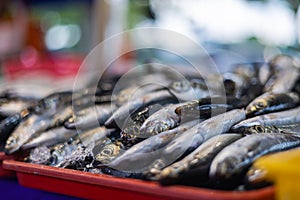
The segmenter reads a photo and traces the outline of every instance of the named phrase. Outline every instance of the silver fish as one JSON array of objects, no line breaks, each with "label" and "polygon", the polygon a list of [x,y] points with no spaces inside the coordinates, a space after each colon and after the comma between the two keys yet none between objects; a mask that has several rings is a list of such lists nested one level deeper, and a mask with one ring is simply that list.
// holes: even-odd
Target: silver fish
[{"label": "silver fish", "polygon": [[75,113],[75,116],[68,121],[65,122],[64,126],[69,129],[75,129],[75,128],[79,129],[83,129],[85,130],[90,128],[94,128],[100,125],[100,126],[104,125],[104,123],[112,114],[112,113],[116,108],[117,107],[113,104],[108,103],[110,104],[102,104],[89,107],[79,111]]},{"label": "silver fish", "polygon": [[288,92],[292,89],[298,78],[299,74],[299,66],[293,58],[289,56],[285,55],[278,55],[273,58],[270,63],[271,67],[273,67],[274,73],[269,79],[266,83],[264,87],[264,92],[283,93]]},{"label": "silver fish", "polygon": [[168,130],[173,128],[179,125],[180,120],[180,116],[175,113],[176,106],[177,108],[179,104],[172,104],[162,108],[156,112],[152,114],[149,118],[147,118],[140,128],[139,135],[138,133],[137,137],[146,138]]},{"label": "silver fish", "polygon": [[212,162],[209,173],[210,177],[224,179],[230,179],[240,175],[251,165],[253,161],[262,156],[271,153],[278,151],[281,151],[300,146],[300,137],[295,135],[289,134],[273,134],[256,134],[248,135],[233,143],[226,147],[216,156]]},{"label": "silver fish", "polygon": [[283,93],[273,93],[269,92],[261,95],[256,98],[246,107],[246,111],[247,115],[258,115],[276,111],[284,110],[295,107],[299,103],[299,99],[300,99],[298,94],[293,92]]},{"label": "silver fish", "polygon": [[9,137],[6,142],[5,149],[6,154],[11,154],[15,152],[34,135],[42,132],[46,130],[51,125],[51,121],[50,119],[46,117],[33,114],[32,114],[17,126],[17,127],[12,133]]},{"label": "silver fish", "polygon": [[68,140],[68,139],[77,135],[77,131],[75,130],[69,130],[63,127],[57,127],[59,128],[54,128],[42,133],[38,136],[33,138],[21,146],[22,149],[27,149],[37,147],[43,145],[49,147]]},{"label": "silver fish", "polygon": [[137,98],[124,104],[116,110],[110,118],[105,122],[105,126],[108,128],[113,128],[119,125],[121,128],[123,124],[128,115],[133,113],[144,107],[154,104],[162,104],[171,103],[176,100],[174,96],[170,94],[167,90],[163,90],[155,92],[154,92]]},{"label": "silver fish", "polygon": [[195,121],[188,122],[179,126],[175,128],[158,134],[148,138],[136,144],[127,150],[121,155],[107,165],[109,167],[124,171],[130,171],[139,170],[144,168],[153,163],[156,159],[160,157],[164,147],[169,143],[170,143],[175,136],[182,133],[198,123],[198,120],[193,120]]},{"label": "silver fish", "polygon": [[241,132],[248,127],[249,127],[257,125],[264,126],[268,126],[272,125],[279,126],[287,124],[299,123],[300,121],[300,107],[296,107],[296,108],[283,111],[266,114],[254,117],[244,120],[237,124],[232,127],[233,132],[237,132],[241,131]]},{"label": "silver fish", "polygon": [[[221,151],[224,147],[241,138],[243,136],[240,134],[222,134],[213,137],[206,141],[202,144],[196,149],[188,155],[181,160],[165,168],[158,174],[157,174],[155,178],[158,179],[176,178],[181,175],[185,172],[191,169],[193,169],[199,167],[205,168],[206,165],[208,171],[210,163],[216,154]],[[201,169],[205,171],[207,171],[205,169]]]},{"label": "silver fish", "polygon": [[195,149],[201,144],[205,141],[212,137],[226,132],[230,129],[232,125],[244,119],[245,119],[245,111],[242,109],[236,109],[231,111],[215,116],[206,120],[198,124],[176,138],[165,147],[164,153],[166,161],[164,162],[169,163],[173,161],[182,156],[185,151],[190,151]]}]

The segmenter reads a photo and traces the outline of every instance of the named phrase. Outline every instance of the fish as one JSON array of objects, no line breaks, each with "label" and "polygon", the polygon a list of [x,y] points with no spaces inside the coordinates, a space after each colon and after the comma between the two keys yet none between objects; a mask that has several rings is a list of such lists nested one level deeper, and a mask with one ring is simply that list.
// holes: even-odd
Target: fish
[{"label": "fish", "polygon": [[157,111],[147,118],[141,126],[139,132],[135,135],[138,137],[143,138],[147,138],[158,134],[158,133],[166,131],[175,127],[179,125],[180,121],[180,116],[175,113],[175,108],[179,105],[177,104],[172,104],[164,107]]},{"label": "fish", "polygon": [[61,92],[53,93],[41,99],[34,104],[34,105],[27,109],[31,112],[38,115],[48,115],[50,116],[55,114],[62,106],[72,102],[72,91],[65,91]]},{"label": "fish", "polygon": [[167,184],[182,183],[179,179],[190,179],[191,182],[191,176],[189,176],[189,172],[193,171],[195,173],[192,173],[194,178],[196,177],[200,178],[197,180],[205,179],[208,175],[210,165],[214,157],[225,147],[235,141],[241,138],[243,136],[240,134],[220,134],[222,135],[217,135],[209,139],[202,144],[196,149],[181,160],[176,162],[160,171],[154,178],[162,184]]},{"label": "fish", "polygon": [[21,146],[25,143],[34,135],[44,131],[48,128],[51,122],[48,118],[40,116],[35,114],[31,114],[31,115],[22,121],[11,134],[8,138],[6,142],[5,149],[5,153],[7,154],[11,154],[15,152],[20,149]]},{"label": "fish", "polygon": [[55,113],[53,114],[55,115],[48,115],[51,114],[47,111],[45,115],[32,114],[22,121],[11,134],[7,140],[6,143],[5,147],[5,151],[7,154],[11,154],[15,152],[20,149],[22,145],[23,145],[27,142],[32,138],[37,136],[43,132],[51,128],[56,127],[61,125],[72,115],[72,111],[71,106],[64,107],[62,108],[57,105],[56,104],[55,109],[62,109]]},{"label": "fish", "polygon": [[264,86],[264,92],[281,93],[289,92],[294,86],[298,79],[299,75],[299,69],[300,67],[296,61],[291,57],[287,55],[278,55],[273,58],[272,58],[270,62],[270,66],[274,72],[270,77]]},{"label": "fish", "polygon": [[142,169],[153,163],[153,161],[160,157],[163,149],[168,143],[170,143],[175,136],[182,133],[198,123],[199,123],[198,119],[190,122],[185,123],[173,129],[162,132],[156,135],[150,137],[134,145],[130,148],[125,151],[124,153],[117,157],[111,162],[106,165],[105,166],[125,172],[125,171],[134,172],[138,172],[135,170],[142,171],[139,169]]},{"label": "fish", "polygon": [[[168,143],[163,143],[162,142],[163,146],[157,146],[161,148],[153,153],[144,153],[143,150],[139,153],[134,156],[126,156],[130,149],[129,149],[123,154],[112,162],[108,166],[112,168],[117,168],[118,170],[125,171],[144,172],[154,168],[160,169],[170,164],[171,164],[188,151],[190,152],[198,147],[202,143],[206,140],[214,136],[228,131],[231,126],[239,121],[245,119],[245,111],[242,109],[236,109],[225,113],[221,114],[200,122],[184,131],[180,134],[177,134],[175,138],[173,133],[171,136],[166,138],[170,138]],[[136,145],[132,146],[133,150],[141,145],[147,150],[148,149],[143,142],[147,141],[151,141],[151,138],[154,137],[161,141],[160,136],[163,137],[162,133],[155,136],[153,136]],[[153,144],[150,143],[151,151],[153,151]],[[155,142],[160,145],[161,145],[161,142]],[[170,136],[168,133],[166,136]],[[173,130],[175,129],[171,129],[170,132]]]},{"label": "fish", "polygon": [[21,111],[25,109],[33,104],[33,100],[29,100],[17,98],[13,98],[11,99],[3,98],[5,99],[0,99],[0,115],[6,116],[10,116],[21,112]]},{"label": "fish", "polygon": [[95,146],[92,151],[94,156],[94,163],[97,162],[101,164],[107,164],[111,162],[117,157],[125,152],[124,146],[122,149],[122,145],[119,145],[114,143],[109,139],[107,137],[107,139],[103,141],[102,140],[100,144],[95,144]]},{"label": "fish", "polygon": [[63,127],[59,127],[48,130],[42,133],[38,136],[31,139],[20,147],[24,150],[36,147],[41,146],[43,145],[48,147],[61,143],[68,140],[68,139],[77,135],[77,131],[75,130],[69,130]]},{"label": "fish", "polygon": [[169,86],[168,89],[172,95],[174,95],[180,102],[189,101],[196,99],[207,97],[211,94],[206,85],[204,81],[200,80],[202,81],[199,80],[192,82],[185,79],[177,81],[173,81]]},{"label": "fish", "polygon": [[237,133],[241,133],[246,135],[248,134],[252,134],[269,133],[287,133],[287,132],[281,129],[276,126],[267,126],[255,125],[253,126],[247,127],[241,132],[238,128],[237,131],[236,129]]},{"label": "fish", "polygon": [[300,108],[298,105],[298,107],[291,109],[283,111],[275,112],[261,115],[244,120],[234,125],[231,129],[234,132],[243,132],[246,128],[251,127],[256,125],[265,126],[271,126],[269,125],[279,126],[288,124],[299,123],[300,121]]},{"label": "fish", "polygon": [[16,127],[18,126],[20,122],[30,115],[29,111],[26,109],[25,108],[22,112],[12,115],[6,118],[0,122],[0,149],[4,151],[4,147],[7,140]]},{"label": "fish", "polygon": [[165,148],[163,153],[164,157],[160,163],[170,164],[177,159],[183,156],[188,154],[197,148],[201,144],[205,141],[212,137],[226,132],[230,129],[232,125],[244,119],[245,119],[245,109],[235,109],[228,112],[215,116],[211,118],[207,119],[191,128],[172,140]]},{"label": "fish", "polygon": [[273,93],[269,92],[261,95],[254,99],[246,108],[246,112],[248,116],[259,115],[276,111],[286,110],[287,109],[296,107],[299,103],[299,96],[298,94],[293,92],[283,93]]},{"label": "fish", "polygon": [[[227,107],[231,107],[236,109],[245,107],[247,103],[241,101],[240,99],[233,96],[214,96],[210,97],[202,98],[195,100],[180,103],[177,108],[176,106],[175,113],[181,116],[187,116],[192,115],[190,116],[196,115],[193,113],[199,114],[200,111],[213,110],[213,107],[220,107],[218,108]],[[204,116],[208,115],[208,113],[214,113],[212,112],[207,112],[207,115],[205,112]],[[226,111],[226,110],[227,109],[223,110]]]},{"label": "fish", "polygon": [[244,176],[247,170],[256,159],[264,155],[279,151],[282,151],[300,146],[300,139],[299,135],[287,134],[274,134],[270,133],[268,134],[256,134],[248,135],[234,142],[223,149],[213,160],[210,167],[209,176],[214,179],[220,180],[242,180],[238,176]]},{"label": "fish", "polygon": [[48,165],[53,166],[55,166],[65,161],[65,159],[69,156],[76,150],[78,146],[81,142],[78,136],[76,136],[69,139],[69,140],[63,143],[55,145],[55,146],[50,149],[51,156],[50,156]]},{"label": "fish", "polygon": [[72,118],[64,123],[64,126],[68,129],[83,129],[85,130],[91,128],[95,128],[96,126],[100,126],[104,125],[104,123],[112,114],[112,113],[116,108],[117,107],[113,104],[109,103],[101,104],[85,108],[76,112]]},{"label": "fish", "polygon": [[139,111],[139,110],[144,108],[150,105],[157,104],[163,105],[167,103],[171,103],[176,101],[176,98],[172,95],[166,90],[163,90],[159,91],[153,92],[137,98],[136,98],[124,104],[116,110],[113,112],[112,116],[109,117],[105,123],[106,128],[111,128],[122,127],[124,122],[127,117],[127,116]]}]

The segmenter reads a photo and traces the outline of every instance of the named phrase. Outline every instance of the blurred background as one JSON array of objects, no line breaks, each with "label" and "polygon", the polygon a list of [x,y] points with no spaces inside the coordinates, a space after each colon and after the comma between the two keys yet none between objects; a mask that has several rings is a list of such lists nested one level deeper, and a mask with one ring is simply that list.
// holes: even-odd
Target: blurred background
[{"label": "blurred background", "polygon": [[[233,64],[266,61],[275,54],[285,53],[299,57],[300,25],[299,0],[284,1],[280,0],[188,0],[184,1],[176,0],[62,0],[1,0],[0,5],[0,56],[1,66],[0,82],[4,88],[12,87],[41,95],[57,88],[63,89],[71,87],[80,66],[85,57],[102,41],[124,31],[139,28],[152,27],[166,29],[181,34],[202,46],[218,67],[220,71],[228,71]],[[117,61],[113,62],[109,74],[121,74],[136,65],[151,60],[156,60],[182,69],[186,64],[185,57],[191,57],[199,63],[203,62],[202,58],[194,52],[193,48],[182,40],[172,40],[172,36],[166,41],[160,39],[162,35],[145,34],[122,37],[105,50],[105,57],[118,57]],[[141,49],[119,56],[124,49],[133,49],[141,42],[157,43],[158,49]],[[179,56],[161,49],[180,48],[184,54]],[[93,62],[94,68],[101,67],[101,59]],[[24,86],[25,82],[30,87]],[[32,86],[38,89],[32,90]]]}]

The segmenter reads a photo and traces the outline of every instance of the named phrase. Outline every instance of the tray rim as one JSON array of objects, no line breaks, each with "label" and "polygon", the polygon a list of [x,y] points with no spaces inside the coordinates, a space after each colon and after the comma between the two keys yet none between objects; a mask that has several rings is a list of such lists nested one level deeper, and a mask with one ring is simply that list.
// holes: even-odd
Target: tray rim
[{"label": "tray rim", "polygon": [[13,160],[3,160],[3,166],[5,169],[12,170],[22,173],[26,173],[57,178],[62,179],[96,185],[125,190],[133,192],[137,192],[142,193],[148,195],[158,195],[162,197],[176,198],[181,197],[192,199],[198,199],[201,197],[219,199],[242,199],[256,199],[259,197],[268,195],[273,198],[275,190],[273,186],[272,186],[256,190],[246,191],[227,191],[193,187],[187,186],[162,186],[155,182],[134,179],[115,177],[109,175],[103,174],[95,174],[88,172],[84,172],[76,170],[59,168],[49,166],[27,163],[19,161]]}]

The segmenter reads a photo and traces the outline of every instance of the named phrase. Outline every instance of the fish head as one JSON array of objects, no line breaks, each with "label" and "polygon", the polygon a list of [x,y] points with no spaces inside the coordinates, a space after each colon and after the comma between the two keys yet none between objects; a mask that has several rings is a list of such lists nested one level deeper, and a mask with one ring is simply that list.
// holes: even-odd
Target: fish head
[{"label": "fish head", "polygon": [[253,103],[248,106],[247,106],[246,110],[246,114],[249,115],[249,114],[253,114],[262,110],[268,106],[268,102],[264,99],[258,99],[258,100],[253,102]]},{"label": "fish head", "polygon": [[258,125],[253,125],[255,126],[246,127],[244,131],[242,132],[245,134],[251,134],[264,133],[266,132],[266,128],[264,126]]},{"label": "fish head", "polygon": [[106,164],[113,160],[116,157],[120,154],[121,150],[120,146],[116,145],[112,143],[105,145],[100,151],[100,152],[95,155],[95,159],[100,162],[104,164]]},{"label": "fish head", "polygon": [[13,135],[9,137],[6,142],[5,147],[5,153],[7,154],[11,154],[15,152],[15,151],[19,149],[18,146],[18,136],[15,136]]}]

